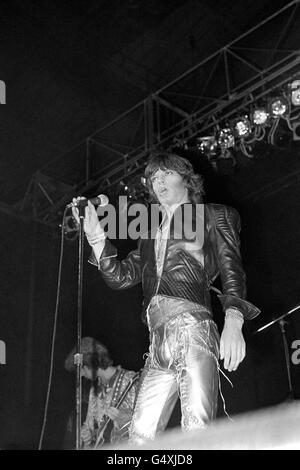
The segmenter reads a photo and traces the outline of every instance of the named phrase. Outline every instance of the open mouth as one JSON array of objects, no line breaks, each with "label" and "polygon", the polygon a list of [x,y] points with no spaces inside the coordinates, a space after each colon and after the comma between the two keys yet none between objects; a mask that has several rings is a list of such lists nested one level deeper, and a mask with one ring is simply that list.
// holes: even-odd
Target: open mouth
[{"label": "open mouth", "polygon": [[159,195],[161,196],[165,194],[167,192],[167,188],[164,188],[159,190]]}]

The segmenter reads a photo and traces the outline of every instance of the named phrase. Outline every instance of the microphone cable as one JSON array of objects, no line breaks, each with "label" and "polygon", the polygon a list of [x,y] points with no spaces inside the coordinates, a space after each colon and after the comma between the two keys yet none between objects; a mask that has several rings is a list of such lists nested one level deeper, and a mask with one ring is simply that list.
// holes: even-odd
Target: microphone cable
[{"label": "microphone cable", "polygon": [[65,218],[68,207],[66,207],[64,211],[63,216],[61,227],[61,232],[60,255],[58,275],[57,285],[56,302],[54,316],[54,320],[52,338],[51,342],[50,365],[48,383],[43,418],[42,426],[38,446],[38,450],[42,450],[42,446],[44,437],[47,420],[47,415],[48,411],[51,388],[53,373],[54,355],[55,343],[57,328],[57,324],[59,304],[60,299],[61,283],[62,264],[64,248],[64,230]]}]

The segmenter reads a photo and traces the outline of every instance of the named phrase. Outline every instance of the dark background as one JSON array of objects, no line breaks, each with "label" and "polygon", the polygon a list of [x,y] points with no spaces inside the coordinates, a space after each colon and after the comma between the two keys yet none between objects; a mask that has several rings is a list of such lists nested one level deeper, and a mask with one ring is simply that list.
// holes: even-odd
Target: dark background
[{"label": "dark background", "polygon": [[[50,2],[2,2],[1,7],[0,78],[7,83],[7,104],[0,107],[0,166],[1,200],[14,203],[20,198],[33,172],[58,154],[77,142],[216,49],[248,29],[287,2],[213,2],[181,2],[106,1]],[[256,149],[253,161],[239,153],[236,167],[224,167],[218,172],[192,151],[185,154],[206,179],[206,201],[230,204],[239,210],[242,220],[242,253],[248,280],[248,299],[262,309],[262,314],[244,327],[247,344],[247,357],[236,373],[229,374],[234,388],[221,376],[222,389],[229,415],[259,409],[284,402],[289,393],[281,333],[277,324],[256,335],[258,328],[284,313],[300,302],[300,250],[299,243],[300,211],[299,172],[300,144],[291,137],[272,146],[262,143]],[[51,350],[60,256],[60,228],[53,229],[0,212],[1,248],[0,339],[6,342],[6,365],[0,364],[0,447],[37,449],[42,426],[51,362]],[[140,318],[141,292],[139,287],[121,292],[113,292],[106,287],[94,267],[86,263],[90,249],[85,245],[83,317],[83,336],[94,336],[108,346],[116,364],[135,371],[143,366],[143,355],[148,349],[148,333]],[[64,359],[76,341],[77,271],[77,240],[65,240],[50,397],[43,447],[51,449],[61,448],[67,417],[74,404],[75,389],[74,378],[64,370]],[[300,337],[300,314],[298,310],[287,319],[286,332],[290,351],[292,342]],[[128,65],[129,45],[144,40],[138,63]],[[195,15],[194,30],[173,18],[178,8],[185,8],[186,18]],[[300,365],[291,365],[292,377],[296,398],[300,397]],[[117,241],[120,258],[134,247],[134,242]],[[111,69],[112,56],[123,55],[118,69]],[[266,190],[256,194],[259,189],[279,180],[275,191]],[[214,298],[216,317],[221,328],[222,318],[219,305]],[[284,175],[294,175],[286,185],[279,183]],[[179,412],[177,408],[170,425],[178,425]],[[221,402],[219,415],[224,416]]]}]

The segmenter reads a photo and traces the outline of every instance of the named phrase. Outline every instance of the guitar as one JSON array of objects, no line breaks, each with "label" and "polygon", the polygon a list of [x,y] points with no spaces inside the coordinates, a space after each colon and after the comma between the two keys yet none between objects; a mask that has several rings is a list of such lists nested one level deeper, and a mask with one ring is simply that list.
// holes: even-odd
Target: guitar
[{"label": "guitar", "polygon": [[[113,421],[110,417],[106,416],[101,424],[101,425],[97,431],[98,435],[95,443],[92,449],[96,449],[104,444],[109,442],[110,435],[112,430]],[[137,372],[128,383],[115,405],[115,408],[118,409],[121,405],[130,389],[133,385],[140,377],[140,372]]]}]

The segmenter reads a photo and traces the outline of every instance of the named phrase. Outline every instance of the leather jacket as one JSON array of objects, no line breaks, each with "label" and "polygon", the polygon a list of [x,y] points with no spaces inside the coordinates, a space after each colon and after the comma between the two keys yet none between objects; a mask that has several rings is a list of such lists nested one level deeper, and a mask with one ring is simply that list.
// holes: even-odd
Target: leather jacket
[{"label": "leather jacket", "polygon": [[237,308],[244,316],[248,320],[252,319],[260,313],[259,309],[246,300],[246,278],[241,259],[239,234],[240,230],[240,218],[236,210],[230,207],[216,204],[204,204],[204,241],[200,249],[196,246],[191,248],[191,244],[196,243],[196,239],[187,241],[184,236],[179,239],[174,236],[174,215],[179,208],[176,209],[171,219],[169,236],[167,242],[162,273],[159,279],[157,275],[155,251],[155,241],[154,236],[139,240],[137,249],[130,252],[122,262],[117,259],[117,250],[107,238],[104,249],[98,263],[93,253],[88,260],[93,264],[97,265],[106,283],[113,289],[125,289],[133,286],[141,282],[144,296],[143,309],[144,316],[148,305],[152,297],[157,294],[188,300],[205,306],[210,309],[210,289],[215,279],[220,275],[222,284],[223,293],[218,290],[218,296],[224,311],[229,307]]}]

